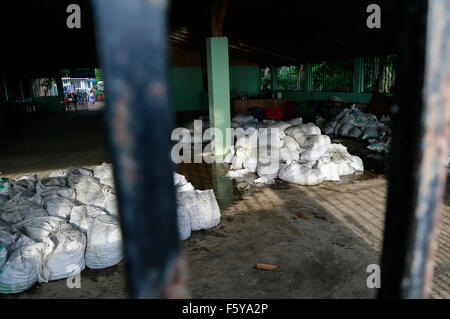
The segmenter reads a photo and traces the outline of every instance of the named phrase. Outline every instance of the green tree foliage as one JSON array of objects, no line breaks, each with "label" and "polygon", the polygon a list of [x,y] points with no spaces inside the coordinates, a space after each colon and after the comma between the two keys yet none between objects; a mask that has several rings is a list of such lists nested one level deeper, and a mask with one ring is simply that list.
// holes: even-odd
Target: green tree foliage
[{"label": "green tree foliage", "polygon": [[363,92],[392,94],[395,82],[396,74],[397,56],[393,55],[388,56],[378,57],[368,57],[364,58],[364,85]]},{"label": "green tree foliage", "polygon": [[313,91],[322,92],[352,92],[353,88],[353,59],[348,61],[330,62],[325,62],[317,63],[312,65],[312,85]]},{"label": "green tree foliage", "polygon": [[271,90],[272,88],[271,67],[265,67],[267,68],[262,68],[260,69],[261,75],[260,73],[261,79],[261,91]]},{"label": "green tree foliage", "polygon": [[304,90],[304,83],[305,79],[304,74],[304,69],[303,65],[299,66],[284,66],[276,68],[277,84],[277,90]]},{"label": "green tree foliage", "polygon": [[103,81],[103,71],[100,69],[96,68],[95,71],[95,78],[96,76],[95,80],[96,79],[95,83],[96,85],[99,81]]}]

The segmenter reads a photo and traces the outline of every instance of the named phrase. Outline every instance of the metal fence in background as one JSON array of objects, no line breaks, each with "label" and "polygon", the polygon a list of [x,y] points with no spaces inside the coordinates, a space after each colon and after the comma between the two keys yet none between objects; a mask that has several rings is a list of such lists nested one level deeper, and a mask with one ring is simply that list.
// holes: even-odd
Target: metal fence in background
[{"label": "metal fence in background", "polygon": [[396,77],[397,61],[397,55],[381,56],[369,57],[363,58],[363,70],[364,74],[363,87],[363,93],[374,93],[393,94],[393,91]]},{"label": "metal fence in background", "polygon": [[37,78],[31,80],[31,85],[33,97],[57,96],[58,96],[58,91],[56,82],[51,83],[51,88],[46,87],[46,81],[47,81],[51,80],[48,78]]},{"label": "metal fence in background", "polygon": [[352,92],[353,88],[353,60],[347,60],[349,61],[326,62],[316,63],[312,65],[312,91],[317,92]]},{"label": "metal fence in background", "polygon": [[284,66],[276,68],[276,90],[287,90],[304,91],[305,87],[305,74],[304,65],[300,65],[298,66]]}]

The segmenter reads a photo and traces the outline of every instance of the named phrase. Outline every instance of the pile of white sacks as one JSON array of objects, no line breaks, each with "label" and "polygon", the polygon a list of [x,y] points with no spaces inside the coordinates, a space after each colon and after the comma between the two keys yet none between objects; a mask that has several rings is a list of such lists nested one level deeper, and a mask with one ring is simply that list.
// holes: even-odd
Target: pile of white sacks
[{"label": "pile of white sacks", "polygon": [[[4,294],[21,292],[31,287],[37,282],[44,283],[73,276],[81,272],[86,266],[93,269],[107,268],[120,262],[123,257],[122,238],[112,168],[111,164],[105,163],[92,169],[76,168],[54,171],[46,178],[39,180],[35,174],[28,174],[18,179],[0,178],[0,293]],[[180,236],[183,240],[190,237],[192,231],[211,228],[220,223],[220,210],[212,190],[198,191],[181,175],[174,173],[174,182],[177,192],[178,215]]]},{"label": "pile of white sacks", "polygon": [[[264,121],[263,125],[257,129],[248,128],[243,135],[238,137],[234,145],[230,147],[223,162],[230,164],[231,171],[226,175],[231,178],[236,178],[255,173],[260,177],[253,182],[263,184],[273,183],[276,178],[289,182],[304,185],[316,185],[324,181],[340,181],[340,176],[352,174],[358,171],[363,171],[363,163],[361,159],[348,153],[346,147],[340,144],[332,144],[329,136],[321,134],[321,130],[314,123],[302,124],[301,117],[284,122]],[[254,121],[251,116],[238,115],[238,119],[243,119],[241,125],[245,130],[247,122],[253,123]],[[232,121],[237,121],[235,116]]]},{"label": "pile of white sacks", "polygon": [[191,183],[189,183],[184,176],[176,173],[174,173],[174,182],[176,189],[178,227],[181,240],[187,240],[191,235],[191,231],[195,231],[212,228],[216,226],[220,223],[220,209],[212,189],[208,190],[195,190]]},{"label": "pile of white sacks", "polygon": [[347,108],[338,114],[335,119],[327,123],[323,129],[323,133],[329,135],[338,135],[340,136],[367,139],[370,144],[367,148],[374,151],[387,153],[390,151],[391,137],[390,118],[383,115],[379,122],[374,114],[366,114],[364,113],[353,105],[350,110]]},{"label": "pile of white sacks", "polygon": [[40,180],[33,174],[28,174],[18,179],[0,179],[0,293],[16,293],[26,290],[38,282],[47,282],[64,278],[77,274],[87,267],[96,269],[110,267],[120,262],[123,256],[122,241],[111,168],[110,164],[104,164],[91,170],[80,168],[55,171],[46,178]]}]

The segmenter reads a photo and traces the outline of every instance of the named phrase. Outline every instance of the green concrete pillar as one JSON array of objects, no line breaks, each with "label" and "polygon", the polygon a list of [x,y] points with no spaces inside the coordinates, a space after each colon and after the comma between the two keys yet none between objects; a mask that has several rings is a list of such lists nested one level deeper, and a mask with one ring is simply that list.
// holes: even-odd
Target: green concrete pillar
[{"label": "green concrete pillar", "polygon": [[216,156],[224,155],[230,145],[230,139],[226,133],[226,129],[230,127],[230,90],[229,69],[228,46],[228,39],[225,37],[213,37],[207,39],[207,64],[208,86],[209,111],[210,121],[210,127],[218,129],[222,134],[222,140],[216,139],[212,136],[212,154]]}]

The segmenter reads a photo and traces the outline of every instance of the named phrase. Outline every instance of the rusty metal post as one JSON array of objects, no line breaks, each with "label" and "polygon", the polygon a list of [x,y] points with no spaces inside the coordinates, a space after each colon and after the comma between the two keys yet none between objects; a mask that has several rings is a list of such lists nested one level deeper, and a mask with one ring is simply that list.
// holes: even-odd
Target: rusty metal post
[{"label": "rusty metal post", "polygon": [[378,298],[426,298],[430,295],[436,247],[436,240],[439,217],[439,211],[443,196],[447,174],[446,161],[448,152],[450,121],[450,30],[448,15],[450,8],[450,0],[405,1],[402,15],[404,19],[401,48],[399,59],[399,85],[396,94],[398,101],[393,110],[398,113],[394,121],[392,162],[389,180],[389,189],[381,267],[381,285]]},{"label": "rusty metal post", "polygon": [[172,126],[172,117],[169,109],[167,90],[167,33],[166,20],[167,0],[93,0],[99,56],[105,76],[106,92],[106,125],[116,182],[128,275],[132,298],[171,298],[184,296],[179,254],[180,248],[177,225],[175,197],[173,182],[173,168],[170,156],[170,134]]}]

